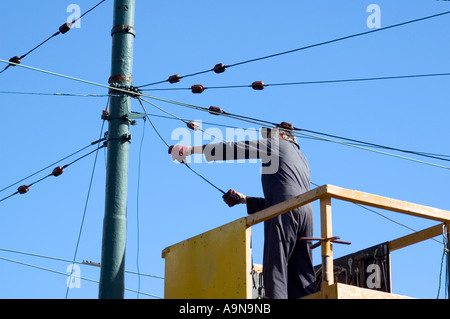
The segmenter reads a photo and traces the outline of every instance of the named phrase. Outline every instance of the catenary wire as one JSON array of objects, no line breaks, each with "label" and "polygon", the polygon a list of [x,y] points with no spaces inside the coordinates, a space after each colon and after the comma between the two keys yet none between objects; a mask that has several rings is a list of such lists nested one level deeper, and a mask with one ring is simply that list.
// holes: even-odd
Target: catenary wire
[{"label": "catenary wire", "polygon": [[1,189],[0,188],[0,192],[2,192],[21,182],[38,174],[45,170],[46,170],[63,161],[77,154],[94,145],[101,141],[105,140],[104,139],[100,139],[102,140],[95,141],[88,145],[66,156],[39,170],[34,173],[23,178]]},{"label": "catenary wire", "polygon": [[[53,273],[65,276],[67,277],[68,275],[67,273],[62,272],[47,268],[27,263],[14,260],[2,257],[0,257],[0,259],[6,261],[26,266]],[[69,276],[72,278],[75,278],[88,281],[95,283],[99,283],[99,281],[88,278],[77,276],[70,274]],[[162,297],[143,292],[138,292],[155,298],[162,299]],[[133,292],[137,292],[136,290],[128,288],[125,287],[124,290]]]},{"label": "catenary wire", "polygon": [[[9,249],[4,248],[0,248],[0,251],[11,253],[19,254],[29,256],[47,259],[57,261],[73,263],[83,265],[91,266],[93,265],[85,261],[80,262],[62,258],[49,256],[45,255],[27,252]],[[144,273],[139,273],[140,275],[145,276],[151,278],[160,279],[164,279],[164,277],[155,275],[152,275]],[[123,272],[136,275],[139,274],[133,271],[126,270]]]},{"label": "catenary wire", "polygon": [[[12,58],[10,61],[14,59],[20,63],[21,60],[40,47],[46,43],[53,38],[61,34],[63,34],[69,31],[74,23],[96,8],[101,4],[108,0],[101,0],[101,1],[81,15],[77,18],[73,20],[70,24],[68,23],[63,24],[59,29],[59,30],[37,45],[24,54],[19,57],[19,56]],[[1,71],[0,70],[0,74],[7,70],[10,66],[14,66],[16,64],[10,63]]]},{"label": "catenary wire", "polygon": [[[101,87],[107,88],[114,91],[119,92],[130,94],[131,93],[129,90],[120,88],[112,87],[105,85],[69,76],[29,66],[16,64],[16,65],[32,70],[59,77],[84,83]],[[183,103],[167,99],[160,98],[152,96],[138,92],[133,92],[133,95],[137,97],[145,97],[177,105],[207,112],[209,112],[209,109],[202,107],[196,106],[191,104]],[[229,117],[234,118],[258,125],[272,124],[271,122],[262,120],[258,121],[252,120],[252,118],[243,116],[237,117],[229,113],[227,114],[224,113],[223,115]],[[442,168],[446,169],[450,169],[449,167],[444,166],[409,158],[399,156],[392,154],[380,152],[366,148],[366,150],[377,152],[383,154],[401,158],[406,159],[420,163]],[[350,144],[323,138],[318,136],[320,139],[338,143],[343,145],[347,145],[355,147],[359,147]],[[5,63],[10,63],[7,61],[0,58],[0,62]],[[301,133],[305,135],[307,134]]]},{"label": "catenary wire", "polygon": [[[376,214],[392,222],[402,226],[412,231],[417,232],[416,230],[402,223],[396,221],[386,216],[385,215],[374,210],[364,206],[360,204],[355,203],[357,206],[367,210]],[[170,145],[164,140],[159,132],[157,132],[160,137],[166,145],[166,147]],[[205,180],[213,186],[217,188],[217,187],[208,180],[205,179]],[[170,113],[169,113],[177,119],[179,119],[180,118],[176,116]],[[319,185],[312,182],[310,183],[314,185],[316,186],[320,186]],[[144,113],[145,111],[147,117],[149,116],[144,107]],[[143,99],[142,99],[143,101],[148,102],[149,104],[149,102]],[[433,238],[431,239],[439,242]],[[200,174],[199,176],[204,179]],[[153,126],[155,130],[157,128]],[[150,103],[151,104],[153,105],[153,103]]]},{"label": "catenary wire", "polygon": [[[239,62],[233,64],[225,65],[225,69],[241,65],[263,60],[288,54],[308,49],[325,45],[349,39],[373,33],[379,32],[390,29],[414,23],[450,14],[450,11],[446,11],[440,13],[399,23],[388,26],[354,34],[318,43],[301,47],[294,49],[281,52],[247,60]],[[185,75],[180,77],[180,79],[183,78],[206,73],[214,71],[214,68],[210,69]],[[164,80],[137,86],[140,88],[163,83],[168,82],[168,80]]]},{"label": "catenary wire", "polygon": [[[87,193],[83,212],[79,231],[76,243],[75,248],[73,259],[73,261],[75,261],[77,257],[79,246],[81,239],[82,232],[84,224],[87,211],[88,204],[92,187],[98,156],[99,146],[100,142],[98,142],[97,147],[95,154],[94,161],[90,178],[90,180]],[[99,141],[102,139],[105,122],[103,119],[100,132]],[[67,299],[69,291],[69,286],[67,286],[66,291],[65,298]],[[107,110],[109,106],[110,99],[108,98],[106,105],[105,110]],[[72,270],[73,268],[73,263],[72,265]]]},{"label": "catenary wire", "polygon": [[[105,143],[104,145],[98,147],[92,151],[91,151],[86,154],[85,154],[69,163],[63,166],[62,169],[64,169],[82,159],[88,156],[102,148],[105,147]],[[41,182],[51,176],[53,176],[53,172],[49,174],[25,186],[28,186],[28,188],[40,182]],[[0,202],[1,202],[9,198],[18,194],[19,194],[19,190],[7,196],[1,199],[0,198]]]},{"label": "catenary wire", "polygon": [[[223,194],[227,193],[209,180],[192,168],[187,162],[183,161],[182,164],[183,164],[194,173],[201,178],[206,182]],[[169,143],[165,140],[156,127],[151,120],[141,100],[141,98],[137,98],[140,103],[142,107],[145,114],[153,128],[164,144],[168,147],[170,147]]]},{"label": "catenary wire", "polygon": [[31,92],[11,91],[0,91],[0,94],[19,95],[23,95],[44,96],[51,96],[72,97],[107,97],[112,95],[104,94],[83,94],[63,93],[55,93],[35,92]]},{"label": "catenary wire", "polygon": [[[145,134],[145,130],[146,118],[144,118],[144,123],[142,131],[142,135],[139,147],[138,163],[137,178],[136,202],[136,238],[137,242],[136,255],[136,266],[138,274],[138,292],[140,289],[141,282],[140,279],[140,274],[139,276],[140,270],[139,262],[140,252],[140,218],[139,214],[140,194],[141,169],[142,151]],[[137,299],[139,299],[139,292],[137,295]]]},{"label": "catenary wire", "polygon": [[[450,73],[431,73],[429,74],[403,75],[394,76],[372,77],[361,78],[345,79],[324,80],[310,81],[289,82],[279,83],[264,83],[263,86],[264,87],[285,86],[298,85],[328,84],[337,83],[360,82],[386,80],[403,79],[420,78],[431,77],[450,76]],[[246,88],[250,88],[253,86],[250,84],[248,85],[235,85],[213,86],[204,86],[204,90],[213,89],[223,89]],[[182,90],[192,90],[192,87],[179,87],[175,88],[162,88],[142,89],[142,91],[159,91]]]}]

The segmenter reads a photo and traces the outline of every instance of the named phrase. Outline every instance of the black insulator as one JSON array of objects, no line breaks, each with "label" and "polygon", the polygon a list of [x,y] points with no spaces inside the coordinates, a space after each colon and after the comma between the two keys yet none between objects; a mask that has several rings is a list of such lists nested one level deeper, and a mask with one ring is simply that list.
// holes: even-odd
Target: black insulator
[{"label": "black insulator", "polygon": [[263,90],[265,86],[263,81],[256,81],[251,84],[253,85],[251,85],[254,90]]},{"label": "black insulator", "polygon": [[221,63],[214,65],[213,71],[216,73],[222,73],[226,70],[226,66],[222,63]]},{"label": "black insulator", "polygon": [[24,194],[28,192],[29,190],[29,186],[27,185],[23,185],[18,188],[18,193],[20,194]]},{"label": "black insulator", "polygon": [[71,28],[72,27],[72,23],[69,23],[67,22],[65,23],[59,27],[59,32],[63,34],[67,33]]},{"label": "black insulator", "polygon": [[192,93],[202,93],[205,89],[205,87],[204,86],[200,84],[195,84],[197,85],[192,85],[191,87]]},{"label": "black insulator", "polygon": [[20,64],[21,62],[21,58],[19,56],[15,56],[13,57],[8,61],[13,63]]},{"label": "black insulator", "polygon": [[54,177],[59,176],[65,171],[63,170],[65,169],[60,166],[57,167],[53,170],[51,175],[56,176]]},{"label": "black insulator", "polygon": [[173,75],[168,78],[168,82],[171,83],[176,83],[180,81],[181,80],[181,76],[178,74],[174,74],[176,75]]},{"label": "black insulator", "polygon": [[214,106],[210,106],[209,109],[209,113],[215,115],[219,115],[223,114],[223,110],[219,107]]}]

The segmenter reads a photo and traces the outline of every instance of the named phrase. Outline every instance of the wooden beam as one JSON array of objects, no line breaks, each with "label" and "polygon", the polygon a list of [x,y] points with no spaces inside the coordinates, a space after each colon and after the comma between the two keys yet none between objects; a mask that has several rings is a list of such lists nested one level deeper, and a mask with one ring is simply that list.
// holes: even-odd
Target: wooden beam
[{"label": "wooden beam", "polygon": [[329,239],[321,241],[322,257],[322,289],[325,289],[325,287],[334,284],[333,260],[332,241],[332,227],[331,204],[331,197],[325,197],[320,200],[321,231],[321,237]]},{"label": "wooden beam", "polygon": [[397,212],[418,217],[425,218],[442,222],[450,222],[450,211],[435,208],[416,204],[408,202],[363,192],[341,188],[333,185],[325,185],[327,194],[334,198],[360,204]]},{"label": "wooden beam", "polygon": [[443,234],[443,224],[439,224],[429,228],[398,238],[389,242],[389,251],[394,251],[401,248],[414,244],[418,242],[426,240]]},{"label": "wooden beam", "polygon": [[299,195],[281,203],[272,206],[250,215],[246,217],[247,219],[247,226],[249,227],[256,224],[282,214],[291,210],[309,203],[321,198],[326,195],[327,189],[327,185],[324,185]]}]

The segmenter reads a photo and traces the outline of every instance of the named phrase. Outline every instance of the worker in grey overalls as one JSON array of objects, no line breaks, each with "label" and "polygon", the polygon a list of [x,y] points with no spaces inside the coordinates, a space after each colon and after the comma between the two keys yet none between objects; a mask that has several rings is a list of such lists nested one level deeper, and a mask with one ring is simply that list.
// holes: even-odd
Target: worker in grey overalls
[{"label": "worker in grey overalls", "polygon": [[[247,159],[254,158],[262,159],[262,183],[264,198],[246,196],[231,189],[224,197],[224,201],[231,207],[237,204],[246,204],[248,213],[251,214],[294,197],[310,190],[310,172],[308,162],[300,150],[296,138],[293,133],[291,124],[284,122],[276,128],[272,129],[268,137],[257,141],[248,141],[216,143],[193,147],[176,145],[169,148],[172,158],[182,162],[187,155],[204,153],[206,161]],[[313,215],[311,203],[268,220],[264,222],[264,241],[263,274],[265,297],[272,299],[300,298],[316,291],[314,267],[312,261],[311,242],[299,239],[303,237],[313,237]]]}]

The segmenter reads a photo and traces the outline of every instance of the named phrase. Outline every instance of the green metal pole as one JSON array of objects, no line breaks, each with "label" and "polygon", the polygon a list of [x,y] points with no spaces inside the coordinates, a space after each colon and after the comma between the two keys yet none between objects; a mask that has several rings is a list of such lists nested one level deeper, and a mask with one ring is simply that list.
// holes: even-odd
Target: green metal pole
[{"label": "green metal pole", "polygon": [[[130,125],[127,119],[131,109],[131,97],[125,93],[112,90],[110,96],[110,107],[108,137],[107,173],[106,179],[105,212],[103,228],[103,237],[99,294],[99,299],[124,299],[124,280],[126,237],[126,220],[128,173],[129,159]],[[127,88],[131,87],[133,59],[135,4],[135,0],[114,0],[114,20],[112,32],[112,50],[111,75],[109,82],[111,87]]]}]

